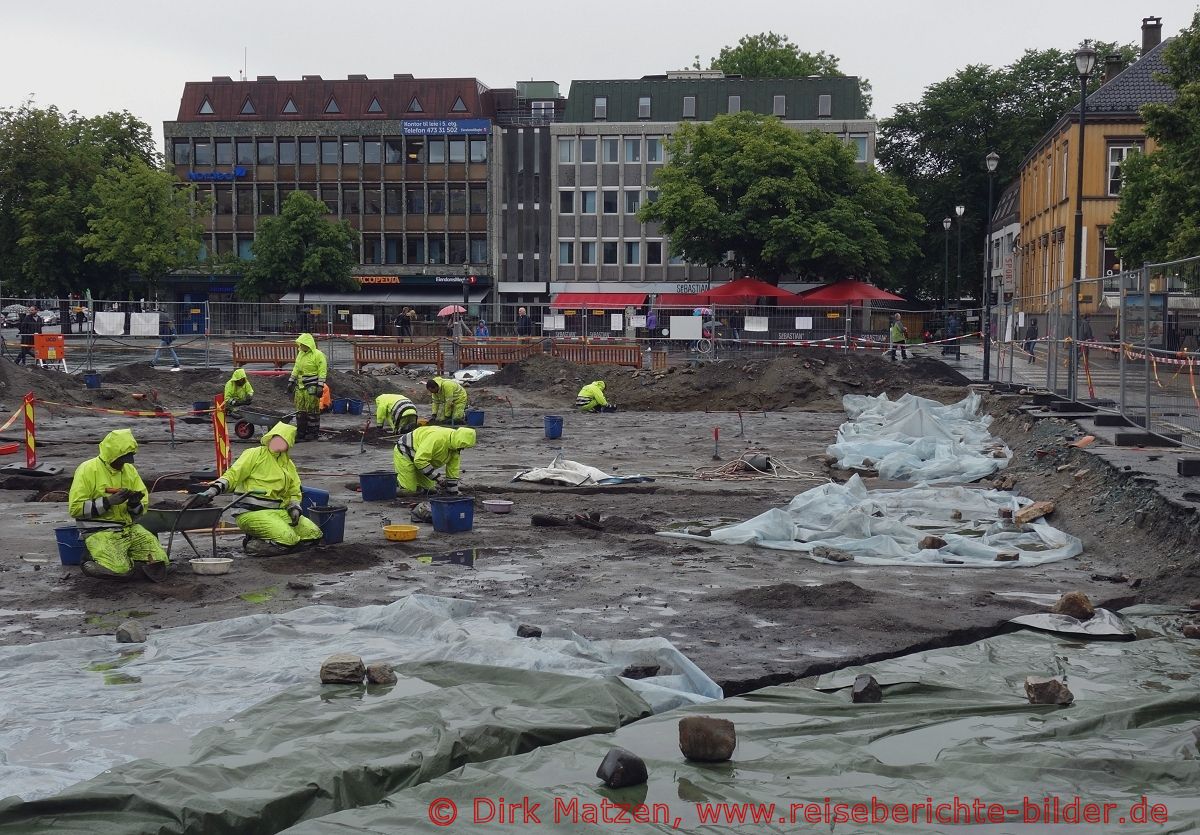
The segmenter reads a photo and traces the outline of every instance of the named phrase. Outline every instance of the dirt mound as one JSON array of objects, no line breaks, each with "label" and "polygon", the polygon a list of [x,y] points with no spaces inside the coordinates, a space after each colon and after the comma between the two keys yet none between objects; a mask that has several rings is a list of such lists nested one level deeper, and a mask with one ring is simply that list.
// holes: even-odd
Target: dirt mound
[{"label": "dirt mound", "polygon": [[801,607],[830,609],[855,606],[870,603],[875,597],[874,593],[847,580],[816,586],[799,586],[789,583],[785,583],[741,590],[728,595],[729,600],[755,610],[794,609]]},{"label": "dirt mound", "polygon": [[544,354],[508,366],[475,386],[509,386],[525,392],[546,392],[554,401],[570,400],[582,384],[602,378],[606,383],[606,397],[621,408],[648,411],[679,411],[734,408],[773,409],[792,407],[819,409],[837,408],[844,393],[874,394],[911,392],[936,398],[960,395],[947,389],[962,389],[969,381],[944,363],[930,357],[918,357],[895,364],[876,355],[858,352],[846,353],[812,348],[796,350],[791,356],[741,362],[732,360],[693,368],[674,368],[662,373],[611,366],[583,366]]}]

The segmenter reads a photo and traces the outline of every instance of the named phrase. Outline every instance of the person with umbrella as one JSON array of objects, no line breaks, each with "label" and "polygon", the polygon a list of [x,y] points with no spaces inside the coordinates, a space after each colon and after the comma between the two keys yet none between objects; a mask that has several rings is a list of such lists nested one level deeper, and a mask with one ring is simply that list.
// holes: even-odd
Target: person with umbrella
[{"label": "person with umbrella", "polygon": [[435,376],[426,382],[426,388],[431,394],[432,417],[431,421],[435,423],[462,423],[465,419],[468,399],[466,389],[455,380]]},{"label": "person with umbrella", "polygon": [[294,341],[298,348],[297,357],[287,384],[287,393],[293,394],[296,413],[297,440],[315,440],[319,439],[320,419],[320,400],[328,372],[327,358],[317,347],[314,337],[309,333],[303,333]]}]

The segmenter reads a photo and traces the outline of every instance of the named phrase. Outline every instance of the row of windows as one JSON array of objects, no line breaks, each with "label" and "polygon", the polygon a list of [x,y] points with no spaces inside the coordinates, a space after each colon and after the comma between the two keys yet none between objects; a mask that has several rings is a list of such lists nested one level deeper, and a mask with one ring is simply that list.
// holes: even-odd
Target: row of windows
[{"label": "row of windows", "polygon": [[[658,190],[647,190],[644,199],[641,189],[629,189],[623,190],[613,188],[601,190],[599,205],[603,214],[620,214],[622,206],[626,215],[636,215],[644,202],[652,202],[658,199]],[[560,214],[595,214],[597,210],[597,189],[565,189],[559,191],[559,204],[558,209]]]},{"label": "row of windows", "polygon": [[[608,96],[596,96],[593,100],[593,119],[598,120],[606,120],[608,115]],[[638,100],[638,120],[652,120],[652,96],[640,96]],[[818,97],[818,117],[827,118],[831,116],[832,108],[832,95],[821,93]],[[772,116],[787,117],[787,95],[774,95],[772,101]],[[686,119],[696,119],[696,96],[683,96],[682,101],[682,117]],[[726,113],[733,114],[741,111],[741,95],[728,95],[726,105]]]},{"label": "row of windows", "polygon": [[[663,241],[607,241],[583,240],[578,242],[570,240],[559,241],[559,251],[558,264],[566,266],[578,264],[583,266],[596,265],[598,252],[601,264],[608,265],[623,264],[629,266],[645,264],[651,266],[663,264]],[[672,265],[683,265],[681,258],[671,258],[668,262]],[[618,254],[623,254],[623,261],[618,261]],[[645,257],[644,263],[642,259],[643,250]]]},{"label": "row of windows", "polygon": [[[1058,182],[1058,201],[1066,200],[1068,196],[1069,179],[1070,143],[1064,141],[1051,153],[1058,156],[1060,165],[1055,167],[1053,157],[1050,153],[1038,164],[1031,164],[1027,170],[1027,177],[1032,180],[1031,194],[1044,196],[1044,205],[1039,211],[1050,208],[1055,202],[1054,195],[1055,168],[1059,169]],[[1142,152],[1141,143],[1110,143],[1107,148],[1106,169],[1106,196],[1118,197],[1123,184],[1122,164],[1129,156]]]},{"label": "row of windows", "polygon": [[175,165],[274,165],[315,164],[332,165],[341,164],[458,163],[486,163],[488,156],[488,140],[484,137],[412,135],[374,138],[342,137],[207,138],[185,138],[173,140],[172,158]]},{"label": "row of windows", "polygon": [[450,215],[483,215],[487,213],[487,187],[483,185],[437,185],[413,184],[382,188],[353,185],[323,185],[310,184],[298,186],[286,185],[231,186],[217,185],[209,189],[198,189],[197,194],[211,196],[217,215],[273,215],[292,191],[303,191],[324,202],[331,212],[345,216],[389,214]]},{"label": "row of windows", "polygon": [[[486,264],[488,260],[488,243],[485,235],[410,235],[403,235],[363,235],[359,251],[359,262],[365,264],[432,265]],[[219,254],[232,254],[236,249],[239,259],[248,260],[253,257],[253,238],[240,236],[235,243],[233,235],[215,235],[215,251]],[[205,246],[201,253],[201,261],[206,257],[208,250]]]},{"label": "row of windows", "polygon": [[[259,111],[251,96],[246,95],[239,111],[240,115],[256,115]],[[330,95],[321,111],[325,114],[339,114],[343,112],[335,97]],[[300,111],[293,98],[289,96],[280,110],[281,115],[300,115]],[[384,114],[385,112],[377,97],[373,97],[364,112],[370,114]],[[214,115],[215,111],[207,95],[196,111],[200,115]],[[410,98],[406,113],[424,113],[425,111],[417,96]],[[461,96],[457,96],[450,112],[459,113],[469,112],[467,107]]]},{"label": "row of windows", "polygon": [[[662,137],[638,137],[607,137],[598,139],[594,137],[558,137],[558,163],[574,163],[578,153],[578,161],[582,163],[596,163],[599,149],[599,161],[606,163],[617,163],[623,161],[629,163],[638,163],[644,160],[648,163],[664,163],[664,146]],[[622,144],[624,151],[623,158],[620,152]]]}]

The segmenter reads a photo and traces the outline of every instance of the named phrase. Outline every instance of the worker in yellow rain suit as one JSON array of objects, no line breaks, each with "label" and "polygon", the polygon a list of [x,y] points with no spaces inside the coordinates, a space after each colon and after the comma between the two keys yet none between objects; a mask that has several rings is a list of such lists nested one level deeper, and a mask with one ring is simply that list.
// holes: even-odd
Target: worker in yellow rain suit
[{"label": "worker in yellow rain suit", "polygon": [[225,385],[223,394],[226,408],[231,410],[251,403],[254,395],[254,390],[248,379],[246,371],[242,367],[234,370],[232,375]]},{"label": "worker in yellow rain suit", "polygon": [[317,347],[315,340],[310,333],[302,333],[295,341],[299,351],[288,381],[287,392],[294,395],[294,403],[296,410],[297,440],[318,440],[320,425],[320,399],[328,370],[326,357]]},{"label": "worker in yellow rain suit", "polygon": [[[459,490],[458,483],[461,472],[460,450],[474,446],[476,442],[476,430],[469,427],[455,428],[432,426],[424,426],[402,435],[396,444],[393,454],[398,486],[402,492],[413,493],[434,490],[450,494],[457,494]],[[444,474],[436,472],[440,468],[444,468]]]},{"label": "worker in yellow rain suit", "polygon": [[377,425],[386,430],[399,434],[407,433],[417,427],[418,420],[418,409],[409,398],[402,394],[392,393],[387,393],[378,396],[375,401],[375,415]]},{"label": "worker in yellow rain suit", "polygon": [[604,412],[615,411],[615,406],[610,405],[605,396],[605,381],[594,381],[583,386],[578,393],[575,404],[580,411],[587,412]]},{"label": "worker in yellow rain suit", "polygon": [[[80,464],[74,474],[68,497],[70,515],[77,520],[90,559],[83,562],[81,569],[86,576],[115,579],[133,579],[139,572],[133,570],[157,562],[163,566],[158,571],[165,572],[169,558],[156,537],[135,521],[145,510],[148,491],[132,462],[138,446],[129,428],[110,431],[99,444],[99,455]],[[146,572],[153,580],[159,578]]]},{"label": "worker in yellow rain suit", "polygon": [[248,555],[267,556],[289,552],[317,544],[322,537],[321,529],[301,513],[301,481],[287,450],[295,443],[297,428],[280,421],[263,436],[259,447],[245,450],[228,470],[199,495],[207,502],[229,490],[248,494],[236,503],[237,507],[246,508],[236,519],[237,526],[246,536],[242,546]]},{"label": "worker in yellow rain suit", "polygon": [[467,393],[465,388],[456,381],[435,376],[426,383],[427,390],[431,392],[432,417],[431,422],[437,423],[458,424],[464,422],[467,408]]}]

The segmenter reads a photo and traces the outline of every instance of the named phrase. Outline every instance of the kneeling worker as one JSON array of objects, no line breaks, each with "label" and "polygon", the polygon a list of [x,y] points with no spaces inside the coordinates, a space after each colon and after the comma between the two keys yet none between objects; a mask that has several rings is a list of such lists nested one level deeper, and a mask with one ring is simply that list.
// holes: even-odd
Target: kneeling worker
[{"label": "kneeling worker", "polygon": [[[425,426],[404,434],[396,444],[393,454],[398,486],[402,492],[415,493],[433,490],[450,494],[457,494],[459,490],[458,483],[461,471],[459,451],[476,445],[476,430],[469,427],[456,428]],[[436,472],[440,468],[444,468],[444,474]]]},{"label": "kneeling worker", "polygon": [[434,377],[426,383],[427,390],[431,392],[432,417],[430,422],[437,423],[455,424],[464,422],[467,405],[467,393],[464,387],[454,380],[440,377]]},{"label": "kneeling worker", "polygon": [[236,517],[237,526],[246,536],[242,546],[248,555],[269,556],[289,552],[317,544],[322,539],[322,531],[301,513],[301,480],[287,450],[296,442],[297,427],[279,422],[261,438],[261,446],[244,451],[230,468],[200,495],[209,502],[218,495],[231,490],[248,494],[237,503],[247,509]]},{"label": "kneeling worker", "polygon": [[583,412],[606,412],[615,411],[616,407],[609,404],[605,396],[605,381],[594,381],[583,386],[578,393],[575,404],[578,409]]},{"label": "kneeling worker", "polygon": [[223,394],[226,408],[231,410],[241,406],[250,405],[254,395],[254,390],[249,381],[245,369],[239,368],[234,370],[232,375],[225,385]]},{"label": "kneeling worker", "polygon": [[418,409],[404,394],[388,393],[377,396],[375,403],[376,408],[375,413],[377,425],[381,428],[396,434],[403,434],[411,431],[418,426]]},{"label": "kneeling worker", "polygon": [[117,579],[133,579],[136,575],[133,568],[158,563],[165,569],[169,558],[156,537],[134,521],[144,513],[148,491],[132,462],[138,446],[129,428],[110,431],[99,445],[99,455],[80,464],[74,474],[68,497],[70,513],[85,536],[84,544],[90,558],[81,564],[82,573],[91,577]]}]

